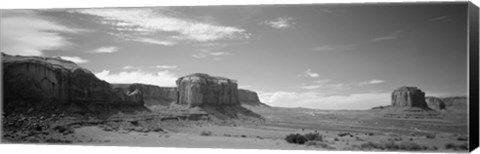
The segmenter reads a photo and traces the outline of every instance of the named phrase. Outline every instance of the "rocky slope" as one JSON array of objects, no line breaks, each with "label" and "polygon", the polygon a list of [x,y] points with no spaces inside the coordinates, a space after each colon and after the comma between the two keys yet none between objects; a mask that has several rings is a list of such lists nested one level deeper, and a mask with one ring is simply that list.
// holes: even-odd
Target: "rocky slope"
[{"label": "rocky slope", "polygon": [[212,105],[239,105],[239,98],[237,84],[235,80],[227,79],[229,78],[211,76],[207,74],[197,73],[181,77],[176,81],[179,93],[179,98],[177,103],[183,105],[187,105],[191,107],[203,105],[207,104]]},{"label": "rocky slope", "polygon": [[29,56],[15,56],[7,55],[2,53],[3,88],[5,105],[14,105],[15,102],[32,103],[54,103],[58,104],[81,103],[108,104],[139,105],[143,105],[143,100],[139,97],[140,93],[133,91],[117,91],[113,89],[110,84],[97,78],[94,74],[70,61],[65,60],[58,58],[49,58]]},{"label": "rocky slope", "polygon": [[163,106],[167,106],[171,104],[172,103],[176,102],[178,95],[177,88],[175,87],[161,87],[153,85],[134,83],[136,84],[112,84],[112,87],[116,89],[122,89],[125,91],[130,91],[138,89],[140,91],[146,106],[149,107],[160,105]]}]

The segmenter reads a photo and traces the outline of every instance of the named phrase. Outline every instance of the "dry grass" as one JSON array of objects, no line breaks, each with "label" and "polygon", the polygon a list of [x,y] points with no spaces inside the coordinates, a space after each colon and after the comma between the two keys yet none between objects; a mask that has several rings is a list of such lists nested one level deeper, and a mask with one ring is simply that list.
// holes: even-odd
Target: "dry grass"
[{"label": "dry grass", "polygon": [[210,131],[202,131],[201,134],[201,136],[211,136],[212,134],[212,132]]},{"label": "dry grass", "polygon": [[412,142],[404,142],[398,143],[391,141],[389,142],[383,142],[379,143],[369,142],[361,144],[359,148],[362,150],[373,150],[377,149],[380,150],[399,151],[397,150],[412,151],[431,150],[435,150],[435,148],[430,148],[426,146],[422,145]]}]

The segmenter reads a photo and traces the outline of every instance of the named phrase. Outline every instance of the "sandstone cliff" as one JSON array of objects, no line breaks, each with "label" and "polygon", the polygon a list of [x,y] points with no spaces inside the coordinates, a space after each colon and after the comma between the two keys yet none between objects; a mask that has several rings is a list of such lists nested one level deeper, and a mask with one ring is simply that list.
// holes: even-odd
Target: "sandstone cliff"
[{"label": "sandstone cliff", "polygon": [[427,103],[425,101],[425,93],[416,87],[401,87],[401,88],[394,90],[391,97],[391,102],[393,107],[419,107],[424,108],[428,107]]},{"label": "sandstone cliff", "polygon": [[435,97],[426,97],[426,103],[427,103],[429,108],[440,110],[442,110],[446,108],[445,104],[442,99]]},{"label": "sandstone cliff", "polygon": [[239,96],[239,100],[241,104],[244,104],[254,106],[269,106],[261,102],[257,93],[253,91],[244,89],[239,89],[238,92]]},{"label": "sandstone cliff", "polygon": [[178,104],[192,106],[190,107],[209,104],[212,105],[239,105],[239,98],[237,84],[235,80],[228,79],[223,77],[219,77],[211,76],[206,74],[197,73],[178,78],[176,82],[179,93],[179,98],[177,102]]},{"label": "sandstone cliff", "polygon": [[445,104],[445,108],[450,111],[454,111],[467,113],[468,109],[468,97],[462,96],[457,96],[453,97],[449,97],[441,98],[441,99]]},{"label": "sandstone cliff", "polygon": [[97,78],[94,74],[70,61],[65,60],[58,58],[49,58],[29,56],[11,56],[2,53],[3,75],[3,87],[5,103],[22,101],[21,102],[39,103],[44,102],[65,104],[68,103],[85,103],[108,104],[116,104],[143,105],[143,100],[139,97],[140,93],[132,91],[126,92],[115,91],[110,84]]},{"label": "sandstone cliff", "polygon": [[172,103],[176,102],[178,95],[177,88],[175,87],[161,87],[153,85],[141,84],[136,83],[134,84],[112,84],[112,87],[116,89],[122,89],[125,91],[140,90],[141,94],[146,106],[154,106],[158,105],[167,106],[171,104]]}]

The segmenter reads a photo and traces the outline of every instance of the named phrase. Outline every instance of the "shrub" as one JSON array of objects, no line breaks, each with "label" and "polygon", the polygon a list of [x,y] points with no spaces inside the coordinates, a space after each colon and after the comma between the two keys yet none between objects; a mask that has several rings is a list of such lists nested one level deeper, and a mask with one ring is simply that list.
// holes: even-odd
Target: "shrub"
[{"label": "shrub", "polygon": [[201,134],[201,136],[209,136],[213,133],[210,131],[202,131]]},{"label": "shrub", "polygon": [[468,141],[468,137],[458,137],[457,140],[460,141]]},{"label": "shrub", "polygon": [[452,143],[449,143],[445,145],[446,150],[447,149],[458,150],[468,150],[468,144],[457,145]]},{"label": "shrub", "polygon": [[303,135],[297,133],[295,134],[291,134],[287,135],[285,139],[288,143],[299,144],[303,144],[307,141],[307,137],[306,139]]},{"label": "shrub", "polygon": [[308,141],[304,143],[306,144],[304,145],[309,146],[313,146],[323,148],[329,149],[333,149],[331,146],[323,142],[315,141]]},{"label": "shrub", "polygon": [[400,149],[403,150],[416,151],[423,150],[427,150],[428,148],[428,147],[420,145],[416,143],[410,142],[402,142],[400,145]]},{"label": "shrub", "polygon": [[426,138],[431,139],[435,139],[436,137],[436,135],[434,134],[430,134],[426,135]]},{"label": "shrub", "polygon": [[308,133],[304,135],[305,138],[310,141],[323,141],[323,137],[318,133]]},{"label": "shrub", "polygon": [[394,151],[397,150],[414,151],[425,150],[429,150],[429,148],[425,146],[420,145],[416,143],[410,142],[402,142],[399,144],[396,143],[392,141],[391,142],[381,143],[376,143],[370,142],[361,144],[360,147],[362,149],[371,149],[390,150]]},{"label": "shrub", "polygon": [[66,135],[74,133],[74,130],[73,129],[69,127],[63,126],[57,125],[59,126],[55,126],[53,129],[53,130],[63,134],[64,135]]}]

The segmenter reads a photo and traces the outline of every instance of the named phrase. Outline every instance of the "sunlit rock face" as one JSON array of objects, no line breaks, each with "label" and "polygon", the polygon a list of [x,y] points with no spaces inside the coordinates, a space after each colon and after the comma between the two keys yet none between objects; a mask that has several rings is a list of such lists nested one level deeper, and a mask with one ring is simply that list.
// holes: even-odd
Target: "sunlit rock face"
[{"label": "sunlit rock face", "polygon": [[261,103],[259,99],[258,94],[256,92],[244,89],[239,89],[238,91],[239,95],[239,99],[240,103],[250,105],[254,105],[254,106],[262,104]]},{"label": "sunlit rock face", "polygon": [[153,106],[158,105],[167,106],[172,103],[176,102],[178,98],[178,92],[176,87],[162,87],[154,85],[142,84],[134,83],[136,84],[112,84],[113,87],[117,89],[118,88],[125,90],[123,91],[128,91],[139,90],[141,93],[142,98],[144,99],[145,105],[149,106]]},{"label": "sunlit rock face", "polygon": [[2,54],[3,74],[3,84],[4,98],[6,102],[15,101],[19,101],[37,103],[42,102],[65,103],[94,103],[117,104],[134,104],[142,105],[143,101],[138,97],[139,93],[123,92],[114,91],[109,83],[99,79],[92,73],[70,61],[65,60],[58,58],[49,58],[29,56],[14,56]]},{"label": "sunlit rock face", "polygon": [[240,105],[238,91],[238,86],[235,80],[227,79],[229,78],[211,76],[207,74],[197,73],[178,78],[176,82],[179,94],[177,103],[183,105],[187,105],[191,107],[203,105]]},{"label": "sunlit rock face", "polygon": [[441,110],[446,108],[446,106],[443,100],[439,98],[435,97],[426,97],[426,102],[429,108],[437,109]]},{"label": "sunlit rock face", "polygon": [[428,107],[427,103],[425,101],[425,93],[416,87],[401,87],[401,88],[394,90],[391,97],[392,106],[395,107]]}]

